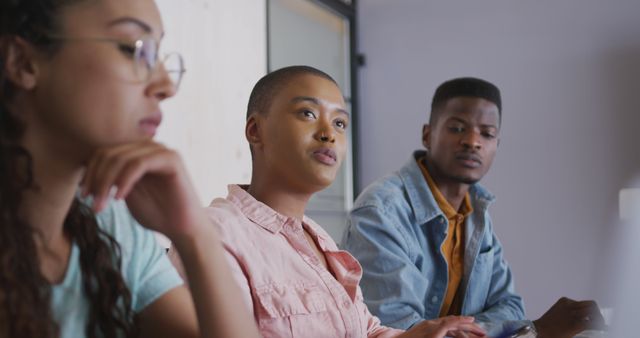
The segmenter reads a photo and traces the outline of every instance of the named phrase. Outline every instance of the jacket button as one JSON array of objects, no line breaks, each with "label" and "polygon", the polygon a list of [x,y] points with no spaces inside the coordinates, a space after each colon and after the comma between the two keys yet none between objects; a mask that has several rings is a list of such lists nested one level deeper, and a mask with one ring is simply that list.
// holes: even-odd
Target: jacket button
[{"label": "jacket button", "polygon": [[431,302],[435,304],[436,302],[437,304],[438,298],[437,296],[433,296],[431,299]]}]

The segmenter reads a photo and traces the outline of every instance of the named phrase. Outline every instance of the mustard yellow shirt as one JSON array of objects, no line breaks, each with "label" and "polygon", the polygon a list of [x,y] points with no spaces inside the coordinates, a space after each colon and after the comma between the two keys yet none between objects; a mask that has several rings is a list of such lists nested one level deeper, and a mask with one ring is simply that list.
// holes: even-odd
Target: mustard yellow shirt
[{"label": "mustard yellow shirt", "polygon": [[441,247],[441,251],[447,262],[448,268],[448,280],[447,289],[440,312],[440,316],[453,315],[459,315],[461,306],[460,299],[461,295],[457,295],[464,271],[464,223],[466,219],[473,211],[468,192],[465,196],[460,208],[457,212],[444,197],[433,180],[424,164],[425,157],[418,159],[418,163],[430,189],[439,207],[443,212],[448,221],[448,226],[447,235]]}]

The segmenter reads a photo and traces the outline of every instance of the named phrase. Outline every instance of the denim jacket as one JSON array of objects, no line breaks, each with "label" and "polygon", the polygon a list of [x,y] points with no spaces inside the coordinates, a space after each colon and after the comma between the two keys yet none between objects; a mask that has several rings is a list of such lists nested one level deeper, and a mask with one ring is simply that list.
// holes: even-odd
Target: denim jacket
[{"label": "denim jacket", "polygon": [[[384,325],[406,329],[423,320],[438,318],[448,281],[447,263],[440,250],[448,228],[448,220],[438,206],[416,160],[425,155],[425,151],[416,151],[408,162],[400,170],[373,183],[359,196],[350,215],[342,246],[358,259],[364,270],[361,286],[366,303],[373,314],[379,317]],[[494,198],[488,191],[476,184],[470,187],[469,193],[474,212],[465,221],[464,275],[459,290],[464,290],[461,314],[474,316],[488,332],[490,336],[502,335],[532,323],[524,319],[524,306],[521,297],[515,292],[513,278],[509,267],[503,256],[502,247],[495,233],[487,210]]]}]

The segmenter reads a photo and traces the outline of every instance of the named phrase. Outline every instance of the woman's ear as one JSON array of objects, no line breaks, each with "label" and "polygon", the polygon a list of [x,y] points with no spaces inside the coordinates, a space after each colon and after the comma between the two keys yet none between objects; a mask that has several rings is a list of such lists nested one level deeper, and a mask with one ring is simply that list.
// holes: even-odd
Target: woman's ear
[{"label": "woman's ear", "polygon": [[246,122],[245,130],[245,134],[246,138],[250,145],[251,149],[258,149],[262,147],[261,126],[262,117],[259,113],[254,113],[249,116]]},{"label": "woman's ear", "polygon": [[36,87],[39,70],[37,60],[37,52],[33,45],[20,37],[11,37],[0,40],[0,58],[4,59],[3,69],[6,79],[16,87],[26,90],[30,90]]}]

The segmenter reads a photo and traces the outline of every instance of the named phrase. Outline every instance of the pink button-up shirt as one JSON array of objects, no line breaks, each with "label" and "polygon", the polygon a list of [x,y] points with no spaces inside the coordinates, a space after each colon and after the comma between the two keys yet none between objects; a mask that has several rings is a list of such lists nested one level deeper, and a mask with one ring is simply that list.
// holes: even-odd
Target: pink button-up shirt
[{"label": "pink button-up shirt", "polygon": [[[234,275],[257,322],[262,335],[266,337],[302,337],[306,338],[325,337],[394,337],[404,331],[381,326],[379,320],[368,311],[358,284],[362,275],[362,268],[354,257],[347,252],[338,249],[336,244],[324,230],[309,218],[305,217],[302,222],[282,215],[254,198],[238,185],[230,185],[227,199],[215,199],[206,210],[208,214],[218,226]],[[305,228],[316,242],[326,259],[330,271],[322,265],[304,235]]]}]

